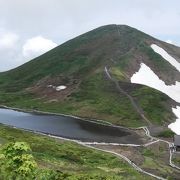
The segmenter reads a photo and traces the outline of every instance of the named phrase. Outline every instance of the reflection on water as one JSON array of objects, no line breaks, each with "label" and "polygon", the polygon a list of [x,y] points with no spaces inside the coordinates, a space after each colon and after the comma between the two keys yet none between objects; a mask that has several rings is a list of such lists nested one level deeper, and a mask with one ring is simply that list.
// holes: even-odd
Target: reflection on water
[{"label": "reflection on water", "polygon": [[103,125],[99,124],[70,117],[63,116],[49,115],[40,114],[26,113],[16,111],[7,109],[1,109],[0,107],[0,123],[1,123],[19,128],[42,132],[45,133],[63,137],[89,142],[98,142],[121,143],[140,143],[139,137],[134,132],[126,130],[121,128],[113,127],[107,125]]}]

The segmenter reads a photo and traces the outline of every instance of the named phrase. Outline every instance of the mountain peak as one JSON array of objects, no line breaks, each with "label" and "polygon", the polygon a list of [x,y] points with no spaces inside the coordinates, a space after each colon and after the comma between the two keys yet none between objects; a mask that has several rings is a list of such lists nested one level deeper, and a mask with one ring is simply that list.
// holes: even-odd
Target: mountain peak
[{"label": "mountain peak", "polygon": [[124,34],[128,33],[126,34],[131,33],[137,33],[143,35],[141,36],[146,36],[151,37],[147,34],[146,34],[143,32],[137,29],[130,26],[124,24],[120,25],[116,24],[111,24],[107,25],[101,26],[86,33],[85,34],[92,32],[94,33],[95,31],[96,33],[99,32],[99,33],[103,31],[104,32],[114,32],[119,34],[120,33]]},{"label": "mountain peak", "polygon": [[153,42],[154,38],[138,30],[127,25],[120,25],[112,24],[108,25],[102,26],[83,34],[73,39],[68,41],[52,50],[42,55],[19,67],[9,71],[2,74],[5,78],[1,78],[0,83],[7,87],[11,85],[6,86],[6,77],[12,82],[10,85],[17,84],[13,88],[19,89],[31,86],[31,85],[48,76],[57,76],[62,75],[64,80],[67,77],[81,78],[89,73],[106,65],[109,66],[113,63],[118,63],[115,65],[121,67],[123,71],[126,70],[127,77],[131,76],[139,67],[139,62],[140,62],[145,51],[149,52],[150,44],[149,42]]},{"label": "mountain peak", "polygon": [[[142,65],[153,72],[166,84],[175,84],[176,81],[180,81],[179,73],[176,68],[166,61],[158,54],[153,51],[151,45],[156,44],[165,50],[171,55],[178,56],[178,50],[174,47],[156,39],[136,29],[126,25],[117,25],[113,24],[100,27],[79,36],[69,41],[17,68],[0,74],[0,91],[10,92],[15,95],[22,92],[29,97],[33,97],[33,99],[41,99],[39,104],[33,103],[35,107],[40,104],[45,105],[56,101],[57,109],[63,113],[77,113],[77,115],[91,117],[102,118],[116,120],[121,124],[127,125],[129,123],[135,121],[142,125],[139,116],[133,108],[130,111],[131,103],[124,98],[124,95],[117,91],[115,84],[108,80],[104,70],[107,69],[112,78],[116,80],[117,83],[121,83],[121,87],[128,93],[132,93],[132,96],[136,95],[143,98],[148,99],[146,96],[146,91],[152,95],[150,97],[154,98],[150,106],[154,108],[156,104],[164,110],[163,112],[169,112],[170,105],[164,106],[162,101],[166,101],[166,104],[172,104],[175,102],[170,101],[168,97],[153,90],[144,88],[144,87],[131,84],[131,77],[139,70]],[[166,117],[163,113],[152,119],[152,122],[168,122],[168,117],[172,116],[171,112]],[[151,119],[152,110],[149,106],[144,108],[145,112],[150,114],[149,119]],[[156,115],[156,110],[152,113]],[[146,72],[142,75],[147,75]],[[13,103],[10,98],[10,103]]]}]

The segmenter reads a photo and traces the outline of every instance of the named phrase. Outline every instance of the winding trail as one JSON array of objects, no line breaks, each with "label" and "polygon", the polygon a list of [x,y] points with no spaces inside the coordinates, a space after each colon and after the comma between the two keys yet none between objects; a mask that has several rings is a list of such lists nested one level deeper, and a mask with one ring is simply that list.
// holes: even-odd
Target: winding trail
[{"label": "winding trail", "polygon": [[117,157],[119,157],[123,159],[129,164],[136,170],[142,173],[150,176],[160,180],[165,180],[164,178],[153,174],[146,171],[145,171],[138,166],[125,156],[119,153],[113,152],[114,151],[105,150],[98,148],[82,144],[84,146],[97,150],[102,151],[108,153],[110,153],[116,156]]},{"label": "winding trail", "polygon": [[[157,143],[161,141],[166,143],[170,146],[168,147],[172,147],[173,144],[167,141],[156,138],[151,136],[149,131],[147,127],[146,126],[142,126],[144,127],[134,128],[134,130],[138,130],[143,129],[145,133],[146,136],[149,137],[151,142],[144,144],[138,145],[140,144],[125,144],[111,143],[107,143],[89,142],[84,142],[77,140],[65,138],[44,133],[36,131],[26,129],[18,128],[28,132],[32,132],[33,133],[42,135],[57,139],[74,142],[85,147],[108,153],[110,153],[118,157],[123,159],[136,170],[142,173],[150,176],[157,179],[161,180],[165,180],[165,178],[161,177],[151,173],[144,170],[140,167],[138,166],[127,157],[119,153],[113,152],[115,151],[106,150],[99,148],[91,146],[94,145],[116,145],[130,147],[137,147],[141,146],[146,147],[151,145],[155,143]],[[169,162],[170,166],[179,170],[180,170],[180,167],[179,167],[172,163],[172,156],[173,152],[170,150]],[[23,110],[19,109],[17,110],[21,111]],[[119,127],[121,126],[117,126],[115,127]],[[9,109],[11,108],[9,107],[8,107]],[[17,128],[15,127],[14,127],[12,128]],[[46,114],[48,113],[47,111]],[[8,126],[7,124],[6,126]],[[10,127],[12,127],[11,125]],[[131,129],[133,129],[132,127]]]},{"label": "winding trail", "polygon": [[174,162],[172,162],[173,150],[172,152],[173,143],[172,143],[168,141],[164,140],[154,137],[151,136],[149,131],[147,127],[142,127],[145,131],[147,136],[152,139],[157,140],[155,141],[159,142],[157,141],[167,143],[169,148],[169,165],[172,167],[178,169],[176,170],[180,170],[180,167],[179,167],[172,163]]},{"label": "winding trail", "polygon": [[[115,156],[123,159],[129,164],[136,170],[142,173],[150,176],[157,179],[161,180],[165,180],[165,178],[158,176],[144,170],[140,167],[138,166],[128,158],[125,156],[119,153],[114,152],[109,150],[105,150],[100,148],[94,147],[91,145],[112,145],[116,146],[117,145],[121,146],[138,147],[142,146],[144,147],[151,146],[151,145],[159,142],[163,142],[167,144],[168,144],[169,150],[169,165],[173,168],[180,170],[180,167],[176,166],[172,161],[173,152],[171,147],[173,147],[173,143],[172,143],[168,141],[164,140],[151,136],[149,129],[145,126],[141,127],[135,129],[143,129],[146,135],[146,136],[150,138],[150,142],[149,142],[145,144],[137,145],[139,144],[123,144],[111,143],[107,143],[87,142],[83,142],[66,138],[55,136],[39,132],[25,129],[22,129],[29,132],[31,132],[58,139],[74,142],[85,147],[86,147],[100,151],[113,154]],[[119,92],[126,96],[130,101],[132,105],[134,108],[142,118],[148,125],[152,125],[152,124],[144,114],[140,107],[138,105],[134,100],[132,96],[131,96],[125,91],[121,88],[117,80],[111,77],[111,76],[107,67],[105,65],[104,69],[105,73],[109,80],[111,80],[115,85]],[[120,32],[118,28],[117,28],[119,35],[120,33]],[[52,115],[57,114],[55,113],[51,113]],[[72,116],[73,118],[77,118],[78,117]],[[44,112],[38,111],[35,112],[39,112],[43,113]],[[110,60],[113,61],[113,60],[114,59]]]},{"label": "winding trail", "polygon": [[[82,142],[78,142],[78,144],[80,144],[84,146],[98,150],[105,152],[110,153],[122,158],[127,162],[135,169],[140,172],[148,175],[157,179],[165,180],[164,179],[163,177],[160,177],[146,171],[145,171],[138,166],[125,156],[119,153],[117,153],[113,151],[106,150],[99,148],[97,148],[90,145],[114,145],[110,143],[102,143]],[[146,147],[151,145],[155,143],[162,142],[167,143],[169,148],[169,165],[173,168],[180,170],[180,167],[179,167],[174,164],[173,165],[172,158],[173,153],[171,149],[171,148],[173,145],[173,143],[168,142],[168,141],[156,138],[151,136],[149,131],[147,127],[144,126],[137,129],[143,129],[145,132],[146,136],[150,138],[152,141],[148,143],[140,145],[134,144],[119,144],[122,146],[137,147],[141,146]]]},{"label": "winding trail", "polygon": [[[83,142],[75,140],[59,137],[58,136],[48,135],[43,133],[35,132],[35,133],[47,136],[58,139],[65,140],[69,141],[74,142],[85,147],[100,151],[107,153],[109,153],[115,155],[115,156],[124,160],[136,170],[139,172],[157,179],[162,180],[166,180],[165,178],[155,175],[144,170],[138,166],[128,158],[125,156],[119,153],[113,152],[115,151],[106,150],[99,148],[91,146],[92,145],[94,145],[94,143],[87,142]],[[106,144],[109,145],[109,143],[104,143],[106,146]],[[125,146],[127,146],[127,144],[122,144]],[[130,145],[128,146],[132,146],[134,145]]]},{"label": "winding trail", "polygon": [[[131,96],[121,88],[117,80],[112,78],[112,77],[109,72],[108,68],[105,66],[104,70],[107,77],[110,80],[115,84],[120,93],[124,94],[127,98],[128,97],[132,105],[137,112],[142,118],[145,122],[146,121],[149,126],[153,125],[152,124],[144,114],[139,106],[137,105],[132,96]],[[173,143],[172,143],[168,141],[157,138],[150,135],[150,131],[149,131],[148,127],[144,126],[136,129],[143,129],[145,132],[146,136],[150,138],[151,140],[152,141],[143,145],[142,146],[146,147],[151,145],[155,143],[162,142],[168,144],[169,150],[169,165],[173,168],[180,170],[180,167],[176,166],[172,161],[173,152],[172,151]],[[146,172],[142,172],[150,175],[153,177],[155,177],[155,175],[152,175],[153,174]],[[134,145],[126,145],[129,146],[136,146],[136,144],[132,144]],[[158,177],[155,178],[159,179],[159,178],[163,179],[164,178]]]},{"label": "winding trail", "polygon": [[[69,139],[51,135],[39,132],[30,131],[32,132],[43,135],[58,139],[65,140],[69,141],[74,142],[83,146],[100,151],[107,152],[105,153],[110,153],[118,157],[123,159],[129,164],[136,170],[142,173],[150,176],[157,179],[161,180],[165,180],[165,178],[161,177],[151,173],[144,170],[140,167],[138,166],[128,158],[125,156],[119,153],[113,152],[115,151],[106,150],[99,148],[91,146],[94,145],[116,145],[133,147],[137,147],[141,146],[146,147],[159,142],[163,142],[168,144],[169,150],[169,165],[173,168],[180,170],[180,167],[176,166],[172,161],[172,157],[173,153],[171,147],[173,147],[173,143],[151,136],[148,127],[144,126],[142,127],[136,128],[136,130],[141,129],[143,129],[145,132],[146,136],[150,138],[150,142],[149,143],[138,145],[140,144],[124,144],[110,143],[106,143],[88,142],[83,142],[76,140]],[[121,88],[117,80],[112,78],[107,67],[105,67],[104,70],[107,77],[110,80],[115,84],[118,91],[128,97],[132,105],[137,112],[148,125],[151,126],[152,124],[146,117],[141,109],[134,100],[132,96],[131,96]],[[24,130],[29,131],[29,130],[24,129]]]},{"label": "winding trail", "polygon": [[111,77],[110,73],[109,72],[109,71],[106,66],[105,66],[104,70],[106,75],[108,78],[110,80],[115,84],[117,89],[118,89],[118,91],[124,95],[129,99],[131,103],[134,108],[142,118],[148,125],[152,125],[152,124],[146,117],[141,109],[134,100],[132,96],[131,96],[125,91],[121,88],[117,80]]}]

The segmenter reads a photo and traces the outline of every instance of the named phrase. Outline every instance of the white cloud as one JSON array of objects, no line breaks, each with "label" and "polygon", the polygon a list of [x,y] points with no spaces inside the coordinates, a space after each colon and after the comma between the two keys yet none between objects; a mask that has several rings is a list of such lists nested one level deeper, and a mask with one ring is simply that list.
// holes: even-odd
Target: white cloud
[{"label": "white cloud", "polygon": [[[13,0],[5,0],[7,1],[0,0],[0,5],[1,9],[0,14],[0,28],[2,27],[12,31],[9,32],[17,32],[20,37],[20,39],[16,45],[19,46],[14,52],[14,56],[12,62],[19,58],[19,54],[22,53],[21,47],[26,40],[30,37],[34,37],[39,34],[43,37],[48,37],[58,44],[60,44],[85,32],[106,24],[128,24],[162,40],[171,39],[175,45],[180,45],[180,22],[179,24],[180,15],[179,11],[180,1],[174,0],[173,3],[170,1],[158,0],[128,0],[124,1],[112,0],[106,0],[106,4],[103,0],[78,0],[74,1],[70,0],[55,0],[51,1],[47,0],[31,0],[27,1],[19,0],[11,1]],[[7,60],[9,56],[5,56],[7,53],[5,51],[0,53],[1,60],[3,54],[5,60]],[[11,60],[8,66],[12,68],[19,64],[11,64]],[[23,64],[27,57],[22,57],[21,61]],[[32,57],[31,55],[28,60]],[[2,70],[1,65],[0,70]]]},{"label": "white cloud", "polygon": [[37,36],[27,40],[25,44],[23,46],[23,55],[24,57],[29,59],[34,58],[54,48],[58,45],[57,44],[51,40],[45,38],[41,36]]},{"label": "white cloud", "polygon": [[3,32],[3,34],[1,31],[0,36],[0,49],[9,49],[14,48],[14,47],[17,42],[19,38],[17,34],[9,32],[5,32],[7,33]]}]

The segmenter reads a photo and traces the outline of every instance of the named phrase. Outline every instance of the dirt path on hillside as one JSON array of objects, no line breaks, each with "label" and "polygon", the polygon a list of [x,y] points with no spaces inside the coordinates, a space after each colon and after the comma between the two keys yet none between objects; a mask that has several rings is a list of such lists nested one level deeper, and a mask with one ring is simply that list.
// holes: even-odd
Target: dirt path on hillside
[{"label": "dirt path on hillside", "polygon": [[[149,128],[148,130],[148,128],[146,127],[142,127],[144,130],[146,134],[150,139],[151,137],[152,142],[146,144],[143,146],[148,146],[154,143],[161,142],[167,143],[169,148],[169,165],[174,168],[178,170],[180,170],[180,167],[176,166],[172,161],[173,151],[172,152],[173,143],[170,142],[165,140],[160,139],[153,137],[152,137],[150,131],[153,131],[151,132],[156,131],[160,130],[159,129],[159,127],[153,126],[151,122],[149,120],[145,115],[141,108],[138,105],[134,100],[132,96],[131,96],[125,91],[121,88],[117,80],[113,78],[112,77],[109,72],[108,68],[105,66],[104,70],[106,75],[108,79],[114,83],[119,92],[125,95],[130,101],[132,105],[136,111],[142,118],[147,124]],[[150,130],[149,132],[149,129],[151,129]]]},{"label": "dirt path on hillside", "polygon": [[111,76],[107,67],[105,67],[104,70],[106,75],[108,79],[112,81],[115,85],[119,92],[126,96],[130,101],[132,105],[136,111],[141,117],[148,125],[148,126],[152,126],[152,124],[145,115],[143,111],[138,105],[135,101],[132,96],[131,96],[125,91],[120,87],[119,82],[115,79],[111,77],[113,76]]}]

